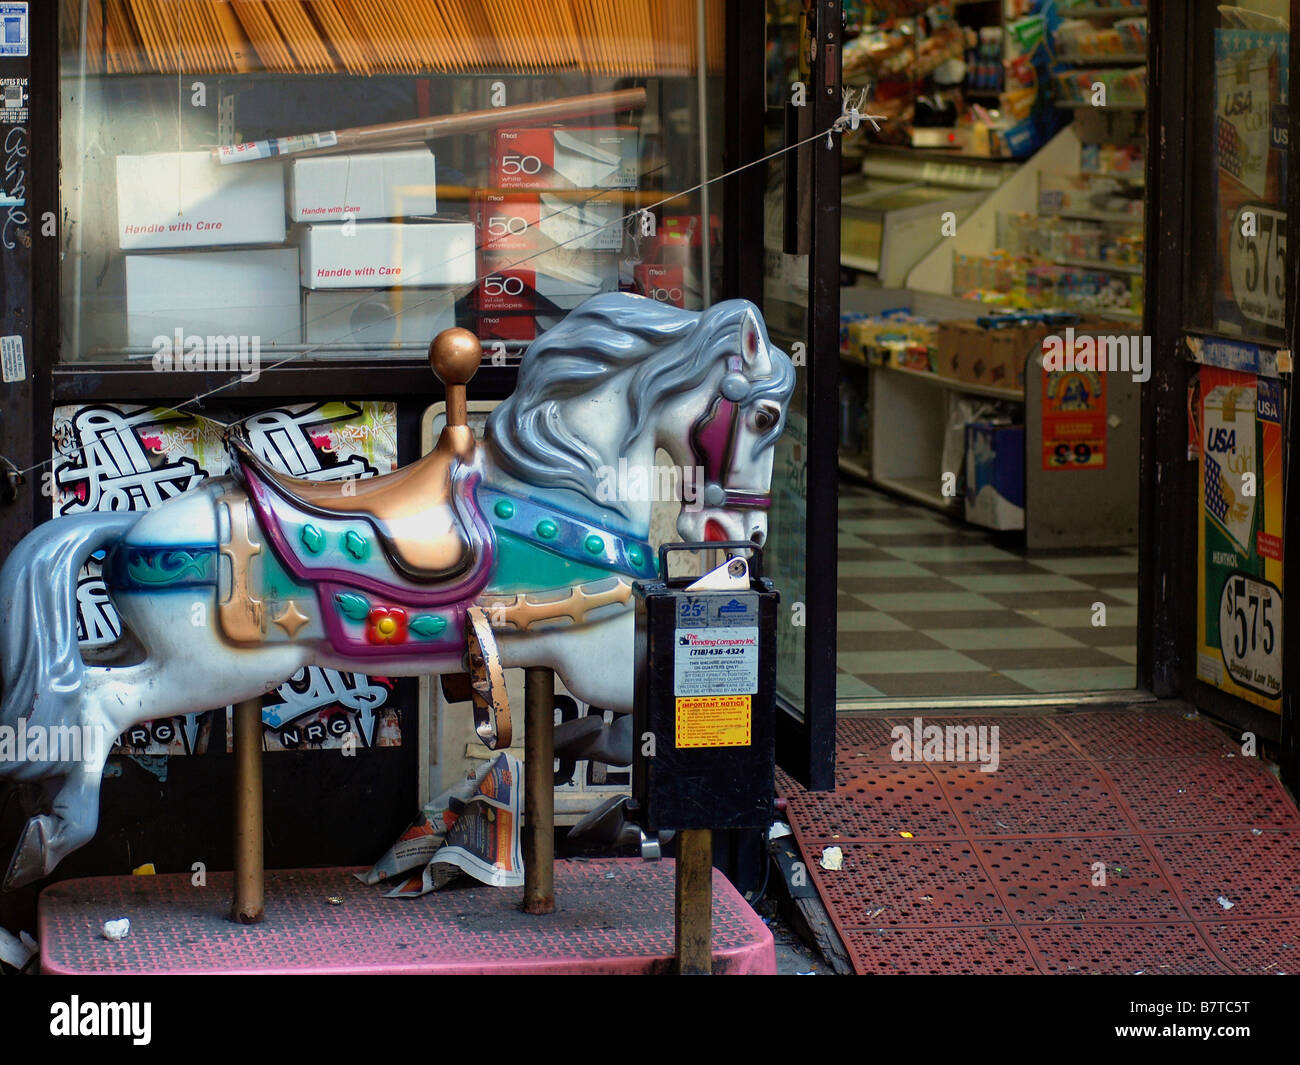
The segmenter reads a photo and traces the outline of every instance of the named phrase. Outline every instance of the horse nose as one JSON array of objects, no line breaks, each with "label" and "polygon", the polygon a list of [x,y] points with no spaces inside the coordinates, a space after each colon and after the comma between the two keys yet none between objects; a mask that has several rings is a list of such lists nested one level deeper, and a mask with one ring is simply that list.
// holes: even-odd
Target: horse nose
[{"label": "horse nose", "polygon": [[760,547],[764,546],[766,538],[765,532],[760,529],[755,529],[751,534],[750,539],[756,546]]}]

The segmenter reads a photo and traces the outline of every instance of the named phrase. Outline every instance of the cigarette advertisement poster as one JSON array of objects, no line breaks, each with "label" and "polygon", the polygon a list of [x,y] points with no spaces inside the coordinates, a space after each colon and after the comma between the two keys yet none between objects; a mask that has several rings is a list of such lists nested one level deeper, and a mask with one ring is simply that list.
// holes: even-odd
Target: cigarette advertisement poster
[{"label": "cigarette advertisement poster", "polygon": [[1199,372],[1199,390],[1198,637],[1197,678],[1228,693],[1280,714],[1283,634],[1282,629],[1282,494],[1283,490],[1282,389],[1279,380],[1204,366]]},{"label": "cigarette advertisement poster", "polygon": [[[47,488],[54,516],[100,511],[144,511],[229,472],[229,459],[221,442],[222,424],[175,410],[117,403],[55,407],[53,457]],[[308,666],[262,699],[265,750],[400,745],[400,708],[417,708],[416,683]],[[390,471],[396,463],[396,409],[394,404],[337,402],[290,405],[256,413],[244,422],[254,449],[273,467],[291,475],[321,480],[370,477]],[[139,723],[120,736],[113,754],[182,755],[207,752],[213,711]],[[108,598],[98,560],[90,559],[78,579],[78,631],[83,646],[110,645],[121,636],[121,621]],[[230,708],[226,708],[228,750]]]},{"label": "cigarette advertisement poster", "polygon": [[1288,142],[1289,37],[1287,33],[1224,28],[1215,33],[1215,131],[1218,252],[1216,267],[1215,312],[1218,328],[1270,338],[1282,338],[1285,306],[1286,213],[1284,209]]}]

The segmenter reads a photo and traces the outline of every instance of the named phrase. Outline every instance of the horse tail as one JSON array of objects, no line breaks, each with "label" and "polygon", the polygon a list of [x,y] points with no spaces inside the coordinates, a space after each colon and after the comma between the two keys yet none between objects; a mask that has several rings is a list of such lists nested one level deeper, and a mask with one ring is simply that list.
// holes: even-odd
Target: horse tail
[{"label": "horse tail", "polygon": [[33,723],[73,724],[79,721],[78,703],[86,669],[78,645],[77,616],[77,577],[82,566],[92,553],[116,543],[141,516],[137,513],[96,513],[63,517],[40,526],[18,543],[0,569],[0,724],[16,725],[19,718],[28,715]]}]

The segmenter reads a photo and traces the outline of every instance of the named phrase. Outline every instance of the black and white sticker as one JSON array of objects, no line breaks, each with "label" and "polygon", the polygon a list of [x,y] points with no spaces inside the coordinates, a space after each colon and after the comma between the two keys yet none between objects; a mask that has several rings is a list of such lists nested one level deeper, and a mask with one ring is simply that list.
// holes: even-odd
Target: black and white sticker
[{"label": "black and white sticker", "polygon": [[1220,649],[1229,674],[1237,683],[1253,691],[1269,696],[1280,696],[1282,684],[1282,594],[1269,582],[1256,579],[1245,573],[1233,572],[1224,583],[1219,610]]},{"label": "black and white sticker", "polygon": [[21,335],[0,336],[0,378],[5,383],[15,382],[25,380],[26,376],[23,340]]}]

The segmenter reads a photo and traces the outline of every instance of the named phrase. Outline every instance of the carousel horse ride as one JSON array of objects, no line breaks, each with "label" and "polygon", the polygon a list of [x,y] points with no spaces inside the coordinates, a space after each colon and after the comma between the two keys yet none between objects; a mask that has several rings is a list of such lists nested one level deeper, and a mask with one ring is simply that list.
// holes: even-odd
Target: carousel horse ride
[{"label": "carousel horse ride", "polygon": [[[8,867],[5,890],[41,879],[97,831],[101,775],[115,737],[138,722],[257,699],[307,665],[390,675],[469,674],[477,734],[489,748],[506,747],[512,738],[502,670],[514,666],[552,669],[578,699],[619,712],[632,711],[634,675],[632,582],[657,574],[656,554],[648,541],[652,500],[608,491],[611,469],[653,484],[656,449],[664,448],[677,471],[703,469],[697,500],[683,500],[676,528],[683,540],[765,542],[774,445],[783,430],[795,376],[789,357],[772,346],[756,307],[736,299],[696,313],[623,293],[592,298],[527,348],[515,392],[492,412],[481,442],[467,424],[466,385],[481,361],[480,341],[466,329],[447,329],[430,344],[429,363],[446,388],[446,426],[432,452],[391,474],[353,482],[315,482],[283,475],[265,465],[236,426],[225,434],[234,471],[147,511],[95,513],[52,519],[21,540],[0,569],[0,725],[69,729],[101,737],[74,759],[0,760],[0,781],[21,788],[30,812]],[[85,560],[103,550],[105,588],[123,622],[123,636],[108,654],[83,659],[76,626],[77,575]]]}]

